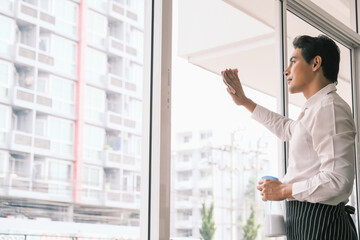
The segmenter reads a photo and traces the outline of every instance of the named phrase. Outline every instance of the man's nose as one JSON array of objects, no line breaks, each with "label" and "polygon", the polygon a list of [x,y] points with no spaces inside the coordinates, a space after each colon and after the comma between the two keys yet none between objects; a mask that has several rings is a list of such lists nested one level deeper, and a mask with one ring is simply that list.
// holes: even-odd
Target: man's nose
[{"label": "man's nose", "polygon": [[284,75],[287,77],[289,74],[288,68],[286,68],[284,72]]}]

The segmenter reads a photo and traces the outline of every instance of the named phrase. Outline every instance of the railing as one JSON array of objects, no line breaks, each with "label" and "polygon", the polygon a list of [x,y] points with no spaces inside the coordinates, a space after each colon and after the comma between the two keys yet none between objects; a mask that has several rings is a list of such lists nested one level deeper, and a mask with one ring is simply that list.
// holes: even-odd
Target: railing
[{"label": "railing", "polygon": [[[88,240],[92,239],[103,240],[117,240],[124,239],[123,237],[114,237],[116,236],[109,237],[89,236],[85,236],[81,234],[77,235],[64,234],[64,233],[57,234],[53,233],[49,234],[44,233],[42,234],[22,234],[0,233],[0,240],[52,240],[58,239],[65,240]],[[125,239],[131,240],[140,240],[137,238],[127,238]]]}]

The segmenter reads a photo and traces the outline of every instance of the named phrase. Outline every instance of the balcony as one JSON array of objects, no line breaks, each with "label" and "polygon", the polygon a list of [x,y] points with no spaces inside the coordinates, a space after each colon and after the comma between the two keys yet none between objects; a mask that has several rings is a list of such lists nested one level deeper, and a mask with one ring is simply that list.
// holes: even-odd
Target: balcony
[{"label": "balcony", "polygon": [[32,196],[39,199],[50,200],[55,200],[60,201],[71,202],[72,200],[72,187],[71,183],[67,182],[58,181],[41,179],[36,179],[38,180],[33,180],[32,185],[32,193],[31,191]]},{"label": "balcony", "polygon": [[177,228],[181,228],[184,229],[184,228],[188,229],[192,229],[194,226],[193,217],[191,216],[189,217],[182,217],[181,219],[179,218],[178,217],[175,223],[175,227]]},{"label": "balcony", "polygon": [[37,54],[36,49],[37,48],[31,47],[29,46],[18,42],[18,43],[15,44],[16,51],[15,49],[15,60],[22,63],[33,65],[35,64]]},{"label": "balcony", "polygon": [[39,19],[41,24],[49,29],[53,29],[55,25],[56,20],[54,16],[50,15],[47,13],[40,10],[35,6],[26,2],[22,1],[17,1],[17,5],[15,9],[17,9],[16,14],[16,15],[19,19],[23,19],[28,21],[31,22],[36,22],[37,19]]},{"label": "balcony", "polygon": [[119,19],[124,19],[125,11],[125,7],[121,4],[118,3],[111,0],[109,4],[108,5],[108,14],[112,17]]},{"label": "balcony", "polygon": [[15,60],[24,64],[29,65],[37,65],[37,62],[44,68],[51,71],[54,65],[54,59],[52,56],[48,55],[44,52],[38,52],[36,48],[20,43],[16,43],[15,46],[16,50],[15,51]]},{"label": "balcony", "polygon": [[189,170],[193,168],[193,164],[192,160],[186,161],[182,161],[178,160],[176,163],[176,170],[178,171],[185,170]]},{"label": "balcony", "polygon": [[180,181],[178,180],[176,184],[176,190],[189,190],[193,188],[193,182],[190,180]]},{"label": "balcony", "polygon": [[134,119],[124,118],[123,121],[123,130],[124,130],[131,133],[141,135],[142,131],[140,123],[140,121],[132,120]]},{"label": "balcony", "polygon": [[120,152],[118,151],[109,150],[105,150],[104,153],[105,153],[104,162],[104,167],[116,168],[120,168],[121,166],[122,160],[122,156]]},{"label": "balcony", "polygon": [[127,170],[139,172],[141,171],[141,167],[138,160],[141,157],[137,157],[133,155],[124,153],[123,156],[122,164],[122,168]]},{"label": "balcony", "polygon": [[24,196],[24,192],[30,192],[31,185],[30,184],[31,181],[30,178],[23,177],[17,176],[17,175],[13,173],[14,174],[9,174],[9,195],[14,196]]},{"label": "balcony", "polygon": [[119,127],[123,125],[123,120],[122,115],[114,112],[108,111],[106,113],[106,127],[114,129],[119,129]]},{"label": "balcony", "polygon": [[34,136],[33,145],[35,153],[43,155],[51,155],[51,141],[50,139],[38,136]]},{"label": "balcony", "polygon": [[51,155],[51,140],[49,139],[38,136],[33,136],[32,134],[19,131],[15,130],[14,129],[11,133],[10,149],[13,150],[29,152],[33,150],[34,150],[35,153],[40,154],[47,155]]},{"label": "balcony", "polygon": [[117,190],[106,190],[105,195],[105,205],[107,206],[120,207],[128,209],[139,209],[140,207],[140,203],[139,199],[140,195],[139,193],[128,192]]},{"label": "balcony", "polygon": [[108,52],[118,55],[123,55],[124,53],[124,45],[123,41],[119,40],[116,38],[112,36],[108,36],[107,41],[107,48]]},{"label": "balcony", "polygon": [[106,88],[113,91],[118,92],[122,91],[124,87],[124,80],[120,77],[114,74],[108,73],[106,83]]},{"label": "balcony", "polygon": [[191,209],[193,206],[193,202],[191,200],[192,197],[189,196],[187,199],[181,198],[178,199],[175,203],[175,208],[178,209]]},{"label": "balcony", "polygon": [[32,134],[27,133],[15,130],[11,131],[11,133],[10,150],[15,150],[23,152],[29,152],[32,150],[33,140]]},{"label": "balcony", "polygon": [[13,94],[13,101],[12,103],[17,106],[20,106],[26,108],[34,108],[34,106],[33,104],[35,99],[35,95],[33,90],[28,89],[17,86],[16,86],[12,88]]}]

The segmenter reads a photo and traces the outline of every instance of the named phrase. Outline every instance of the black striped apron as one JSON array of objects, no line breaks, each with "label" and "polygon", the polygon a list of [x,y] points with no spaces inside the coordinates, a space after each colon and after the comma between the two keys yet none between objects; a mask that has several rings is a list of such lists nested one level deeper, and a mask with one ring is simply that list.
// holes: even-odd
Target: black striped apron
[{"label": "black striped apron", "polygon": [[294,200],[296,201],[286,201],[286,228],[287,240],[358,240],[355,226],[350,214],[353,214],[355,209],[351,206],[341,203],[336,206],[328,205],[317,203],[302,202]]}]

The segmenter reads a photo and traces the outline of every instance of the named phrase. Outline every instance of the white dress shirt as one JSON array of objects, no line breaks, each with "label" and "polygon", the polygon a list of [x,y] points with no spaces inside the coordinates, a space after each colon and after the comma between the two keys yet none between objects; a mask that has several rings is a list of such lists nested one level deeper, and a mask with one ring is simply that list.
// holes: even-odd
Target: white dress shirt
[{"label": "white dress shirt", "polygon": [[309,98],[305,104],[297,120],[295,121],[273,112],[259,105],[257,105],[253,112],[252,117],[266,127],[283,141],[289,141],[289,164],[286,174],[282,180],[285,183],[292,183],[292,195],[296,200],[316,203],[317,202],[335,206],[341,202],[347,203],[352,191],[354,179],[354,174],[355,154],[354,145],[356,132],[352,114],[349,106],[336,92],[336,88],[334,84],[329,84]]}]

